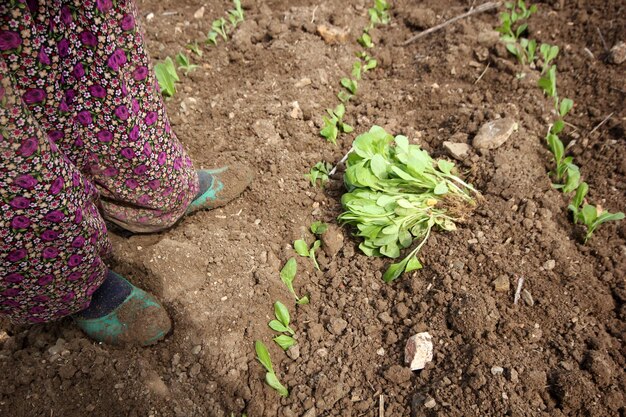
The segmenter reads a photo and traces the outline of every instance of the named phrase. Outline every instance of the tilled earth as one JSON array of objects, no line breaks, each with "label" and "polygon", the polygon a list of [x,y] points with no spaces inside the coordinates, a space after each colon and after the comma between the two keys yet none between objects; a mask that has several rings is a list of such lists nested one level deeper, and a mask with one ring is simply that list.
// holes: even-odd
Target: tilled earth
[{"label": "tilled earth", "polygon": [[[69,321],[27,328],[0,324],[0,416],[241,416],[378,416],[382,397],[386,416],[625,416],[626,222],[602,226],[587,245],[581,244],[581,230],[569,220],[566,197],[552,189],[548,175],[553,163],[542,139],[553,114],[536,84],[537,70],[518,80],[520,68],[490,31],[498,24],[495,12],[476,15],[403,47],[401,43],[415,33],[467,11],[471,1],[394,1],[392,24],[372,31],[379,68],[368,73],[347,108],[346,120],[357,129],[333,147],[318,136],[324,109],[335,106],[339,78],[349,74],[361,29],[366,25],[369,1],[243,0],[247,18],[229,41],[204,50],[201,67],[183,79],[177,95],[166,103],[173,125],[199,167],[241,161],[255,168],[257,180],[243,196],[225,208],[193,215],[168,232],[150,236],[111,236],[115,251],[112,268],[160,296],[175,322],[174,333],[164,342],[146,349],[122,349],[92,343]],[[311,305],[295,307],[277,272],[293,252],[289,245],[297,238],[314,239],[306,230],[315,219],[335,224],[343,188],[339,173],[324,191],[311,187],[303,175],[319,160],[336,162],[347,152],[355,135],[378,123],[393,134],[404,134],[437,157],[447,156],[443,141],[469,143],[485,121],[511,116],[520,128],[502,147],[484,152],[471,151],[459,164],[460,170],[485,196],[471,218],[454,233],[434,233],[420,255],[425,268],[388,285],[380,280],[388,260],[366,258],[348,229],[331,228],[319,260],[323,271],[315,272],[309,260],[300,258],[296,292],[310,294]],[[591,191],[590,200],[612,211],[626,209],[625,66],[606,63],[607,49],[626,38],[626,5],[620,1],[543,2],[529,23],[531,37],[560,46],[558,91],[576,102],[565,137]],[[203,39],[212,21],[230,6],[227,1],[138,1],[143,14],[155,16],[143,25],[154,60],[175,55],[190,41]],[[271,342],[272,332],[267,326],[278,298],[290,306],[299,349],[287,356]],[[423,330],[433,335],[435,358],[423,371],[411,372],[403,362],[405,340]],[[270,349],[277,374],[292,393],[284,400],[266,386],[252,346],[255,339],[264,340]],[[347,43],[329,45],[316,33],[318,24],[330,24],[350,31]],[[513,305],[513,294],[519,277],[534,300]],[[504,284],[504,291],[495,291],[495,279]],[[204,18],[192,16],[205,5]]]}]

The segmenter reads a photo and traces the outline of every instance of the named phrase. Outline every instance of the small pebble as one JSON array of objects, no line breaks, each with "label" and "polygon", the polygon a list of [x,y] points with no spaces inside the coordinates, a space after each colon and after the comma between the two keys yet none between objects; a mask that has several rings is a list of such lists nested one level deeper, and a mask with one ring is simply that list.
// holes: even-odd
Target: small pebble
[{"label": "small pebble", "polygon": [[543,266],[545,270],[550,270],[554,269],[556,265],[556,261],[552,259],[551,259],[547,261],[546,261]]},{"label": "small pebble", "polygon": [[199,354],[202,348],[202,346],[201,345],[197,345],[192,348],[191,353],[195,355]]},{"label": "small pebble", "polygon": [[533,306],[534,304],[534,300],[531,294],[528,290],[524,289],[523,291],[522,289],[521,297],[528,306]]},{"label": "small pebble", "polygon": [[431,409],[435,407],[436,406],[436,402],[435,399],[429,396],[425,401],[424,404],[425,407]]},{"label": "small pebble", "polygon": [[498,366],[493,366],[491,369],[492,376],[493,375],[499,375],[503,373],[504,371],[504,369],[502,367]]}]

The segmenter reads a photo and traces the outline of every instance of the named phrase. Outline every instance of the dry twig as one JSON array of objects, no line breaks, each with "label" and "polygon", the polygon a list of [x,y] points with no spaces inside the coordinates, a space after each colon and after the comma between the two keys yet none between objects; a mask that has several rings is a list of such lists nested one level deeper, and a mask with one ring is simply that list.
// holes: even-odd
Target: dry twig
[{"label": "dry twig", "polygon": [[590,136],[601,127],[614,115],[614,112],[611,112],[610,114],[597,125],[589,132],[588,136]]},{"label": "dry twig", "polygon": [[473,9],[471,9],[467,12],[457,16],[443,23],[423,31],[415,35],[404,42],[400,45],[405,46],[431,33],[439,30],[459,20],[470,16],[476,14],[487,11],[500,6],[501,2],[488,2],[481,5]]},{"label": "dry twig", "polygon": [[520,296],[524,282],[524,278],[523,277],[519,277],[517,282],[517,286],[516,291],[514,297],[514,305],[517,305],[519,301],[520,297]]},{"label": "dry twig", "polygon": [[384,398],[383,394],[380,394],[379,399],[379,417],[384,417]]},{"label": "dry twig", "polygon": [[477,84],[483,77],[489,68],[490,64],[488,61],[486,68],[485,68],[482,72],[479,77],[475,80],[474,84]]}]

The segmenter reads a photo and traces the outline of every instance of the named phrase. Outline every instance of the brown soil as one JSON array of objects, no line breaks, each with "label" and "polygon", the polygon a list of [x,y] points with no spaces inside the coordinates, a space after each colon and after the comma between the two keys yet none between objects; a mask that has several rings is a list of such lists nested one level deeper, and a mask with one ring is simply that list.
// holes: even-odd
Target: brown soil
[{"label": "brown soil", "polygon": [[[314,239],[305,230],[316,219],[333,222],[340,211],[341,181],[338,175],[324,192],[310,187],[303,175],[317,160],[338,161],[349,148],[353,135],[341,137],[339,148],[325,143],[317,134],[324,109],[334,105],[339,78],[349,72],[357,43],[328,45],[314,32],[319,23],[349,28],[352,41],[366,24],[368,1],[243,0],[248,16],[231,41],[205,51],[202,67],[183,80],[179,93],[166,104],[177,132],[199,166],[241,162],[254,168],[256,180],[242,198],[220,209],[194,214],[171,230],[158,235],[114,236],[115,270],[158,296],[173,317],[174,332],[154,347],[121,349],[92,343],[68,321],[29,328],[4,327],[7,334],[0,337],[0,416],[240,416],[379,416],[379,399],[384,398],[385,416],[625,416],[626,222],[602,226],[587,245],[580,243],[581,231],[568,218],[566,197],[550,187],[551,159],[542,139],[551,116],[549,103],[535,85],[536,71],[518,81],[519,67],[501,47],[482,35],[498,23],[494,12],[461,21],[406,47],[397,46],[416,31],[463,13],[471,2],[454,0],[394,1],[392,25],[374,31],[375,53],[382,65],[361,81],[359,95],[347,108],[347,121],[360,133],[377,123],[395,134],[405,134],[437,157],[445,154],[442,143],[452,137],[469,143],[482,124],[499,116],[516,118],[521,128],[502,147],[482,153],[472,152],[459,166],[485,197],[469,220],[454,233],[434,233],[420,255],[425,268],[388,285],[380,280],[387,261],[362,256],[348,230],[333,228],[326,240],[333,246],[318,255],[323,272],[315,272],[308,259],[299,259],[296,292],[310,294],[311,305],[295,307],[277,272],[293,253],[288,245],[298,238]],[[562,46],[558,60],[560,93],[576,100],[566,139],[591,189],[591,200],[613,211],[626,209],[625,67],[605,63],[606,48],[626,38],[626,8],[622,1],[545,2],[530,22],[531,37]],[[155,60],[177,53],[190,40],[201,39],[213,18],[223,14],[228,1],[140,1],[142,13],[154,12],[154,20],[144,27]],[[286,356],[271,342],[272,332],[267,326],[278,298],[290,306],[298,341],[299,355]],[[406,339],[423,330],[433,335],[434,359],[423,371],[412,372],[402,363]],[[267,342],[279,377],[291,390],[290,398],[282,399],[266,386],[252,346],[255,338]],[[513,305],[514,286],[521,275],[535,303]],[[503,276],[511,282],[509,292],[496,292],[492,281]],[[207,5],[203,21],[192,17],[202,3]],[[591,135],[592,129],[612,112],[610,120]],[[308,77],[311,85],[297,84]]]}]

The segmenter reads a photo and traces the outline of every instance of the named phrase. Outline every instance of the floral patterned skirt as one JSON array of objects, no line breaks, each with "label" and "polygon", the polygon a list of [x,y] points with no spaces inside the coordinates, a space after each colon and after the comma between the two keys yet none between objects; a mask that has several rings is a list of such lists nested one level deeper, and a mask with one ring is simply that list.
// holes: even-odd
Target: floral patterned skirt
[{"label": "floral patterned skirt", "polygon": [[137,22],[137,13],[132,0],[3,0],[0,5],[0,225],[0,313],[17,323],[47,322],[77,312],[89,305],[91,294],[102,284],[106,269],[102,259],[110,250],[104,219],[136,232],[152,232],[168,227],[181,217],[198,190],[198,179],[189,158],[171,130]]}]

